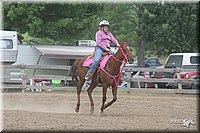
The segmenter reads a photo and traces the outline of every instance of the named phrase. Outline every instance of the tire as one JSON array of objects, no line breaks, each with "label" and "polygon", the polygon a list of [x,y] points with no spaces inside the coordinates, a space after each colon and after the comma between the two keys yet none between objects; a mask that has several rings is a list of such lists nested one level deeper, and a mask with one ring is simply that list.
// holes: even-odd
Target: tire
[{"label": "tire", "polygon": [[194,82],[191,89],[198,89],[199,85],[200,84],[196,84],[195,86]]}]

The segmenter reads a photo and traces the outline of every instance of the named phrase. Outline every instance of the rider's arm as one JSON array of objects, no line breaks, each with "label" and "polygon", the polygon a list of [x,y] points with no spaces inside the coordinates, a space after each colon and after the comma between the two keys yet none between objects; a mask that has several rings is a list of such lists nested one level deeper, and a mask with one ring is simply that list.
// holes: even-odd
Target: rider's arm
[{"label": "rider's arm", "polygon": [[96,42],[98,46],[106,50],[107,47],[102,40],[102,37],[100,36],[102,36],[100,31],[99,30],[96,34]]},{"label": "rider's arm", "polygon": [[111,32],[109,32],[111,39],[111,40],[114,44],[119,45],[119,43],[117,39],[115,39],[115,38]]}]

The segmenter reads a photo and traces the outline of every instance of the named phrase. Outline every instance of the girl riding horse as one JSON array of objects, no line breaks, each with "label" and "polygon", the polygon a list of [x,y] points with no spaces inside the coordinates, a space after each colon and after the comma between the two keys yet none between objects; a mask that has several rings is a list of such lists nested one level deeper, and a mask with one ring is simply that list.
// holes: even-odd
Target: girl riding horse
[{"label": "girl riding horse", "polygon": [[87,72],[86,77],[85,75],[86,84],[88,87],[91,83],[91,78],[94,72],[94,71],[97,67],[101,58],[102,58],[102,53],[108,52],[112,54],[114,53],[110,50],[110,43],[111,41],[119,47],[120,46],[118,42],[114,37],[111,32],[110,33],[108,29],[110,25],[108,21],[104,20],[99,23],[99,31],[97,31],[96,36],[96,42],[97,44],[95,48],[94,55],[94,61],[90,68]]},{"label": "girl riding horse", "polygon": [[[94,104],[93,100],[92,95],[91,95],[94,89],[100,81],[101,84],[102,82],[102,87],[103,87],[102,91],[103,95],[102,100],[101,113],[103,113],[104,109],[113,104],[117,99],[117,90],[118,82],[120,78],[123,68],[123,67],[127,62],[127,61],[132,64],[133,60],[130,48],[129,48],[128,44],[124,43],[122,43],[115,54],[110,57],[106,64],[104,68],[99,70],[100,71],[95,70],[91,79],[92,81],[90,86],[87,90],[90,101],[91,106],[90,113],[93,113],[94,111]],[[85,61],[88,57],[86,56],[87,57],[83,58],[76,59],[74,63],[71,68],[71,74],[73,82],[76,83],[77,87],[77,105],[75,109],[76,112],[79,112],[80,104],[80,95],[82,87],[85,82],[85,76],[89,68],[84,66],[83,65]],[[105,105],[107,89],[109,87],[113,88],[112,89],[113,99],[109,102],[106,104]],[[78,76],[79,78],[76,77]]]}]

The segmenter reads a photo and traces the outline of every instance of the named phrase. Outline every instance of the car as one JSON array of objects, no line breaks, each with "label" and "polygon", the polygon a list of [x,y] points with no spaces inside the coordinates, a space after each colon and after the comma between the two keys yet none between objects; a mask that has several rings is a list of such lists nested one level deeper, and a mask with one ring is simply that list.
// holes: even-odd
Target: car
[{"label": "car", "polygon": [[[136,71],[132,71],[131,73],[131,77],[138,78],[162,78],[164,77],[164,73],[152,72],[148,72]],[[157,87],[161,88],[162,85],[163,87],[162,83],[159,84],[151,82],[140,82],[140,87],[143,88],[155,88],[155,85],[157,85]],[[126,63],[125,68],[136,68],[138,67],[137,62],[132,63],[134,64],[127,64]],[[139,87],[138,82],[131,82],[130,86],[133,88],[137,88]],[[162,68],[165,66],[158,66],[154,65],[155,68],[163,67]],[[123,76],[127,76],[128,75],[124,72],[126,71],[123,71]],[[153,59],[152,57],[151,59]],[[152,64],[151,66],[153,66]]]},{"label": "car", "polygon": [[[200,78],[200,72],[181,72],[180,75],[181,79],[187,80],[190,79],[194,79],[199,80]],[[182,88],[189,89],[198,89],[198,84],[192,83],[182,83]],[[176,87],[177,89],[177,84],[173,84],[175,89]],[[177,74],[176,75],[175,73],[174,78],[177,78]]]},{"label": "car", "polygon": [[[133,62],[132,64],[127,64],[123,67],[126,69],[127,68],[137,68],[138,66],[137,62]],[[136,71],[132,71],[131,74],[132,77],[134,75],[138,72]],[[125,72],[126,71],[123,71],[123,75],[126,76],[127,76]]]},{"label": "car", "polygon": [[[150,76],[152,78],[160,78],[158,79],[163,78],[164,78],[164,72],[152,72]],[[154,82],[155,86],[155,88],[166,88],[166,83],[160,82]],[[154,69],[159,68],[164,68],[163,64],[162,66],[157,67]]]},{"label": "car", "polygon": [[[137,82],[131,82],[131,86],[130,84],[131,88],[139,88],[139,86],[142,88],[154,88],[155,87],[154,83],[150,82],[139,82],[135,81]],[[150,78],[150,73],[148,72],[137,71],[135,75],[132,76],[132,78]]]},{"label": "car", "polygon": [[133,62],[132,64],[127,64],[123,67],[138,67],[138,66],[137,62]]},{"label": "car", "polygon": [[154,57],[149,57],[151,58],[146,58],[144,62],[146,68],[147,67],[158,67],[162,65],[159,60],[158,58]]}]

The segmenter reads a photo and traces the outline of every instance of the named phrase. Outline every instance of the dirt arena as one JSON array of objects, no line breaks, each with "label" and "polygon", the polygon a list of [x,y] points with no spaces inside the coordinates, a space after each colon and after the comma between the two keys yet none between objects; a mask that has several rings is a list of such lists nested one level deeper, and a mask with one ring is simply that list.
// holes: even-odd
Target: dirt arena
[{"label": "dirt arena", "polygon": [[[125,91],[118,91],[118,100],[110,107],[106,109],[104,114],[100,115],[101,100],[102,96],[100,91],[96,91],[93,93],[93,97],[95,104],[95,111],[92,115],[89,113],[90,105],[86,91],[81,93],[81,104],[79,113],[75,113],[74,109],[76,104],[76,92],[47,92],[33,93],[29,92],[23,93],[3,93],[3,112],[4,120],[3,118],[4,131],[75,131],[82,130],[80,131],[97,130],[102,131],[104,130],[109,131],[113,130],[124,131],[191,131],[199,131],[198,123],[199,125],[198,112],[198,95],[190,95],[176,94],[172,92],[163,92],[133,91],[129,94]],[[194,121],[195,125],[191,125],[190,128],[184,127],[183,125],[174,123],[177,119],[185,119],[190,118]],[[112,96],[109,89],[107,97],[107,101],[111,100]]]}]

